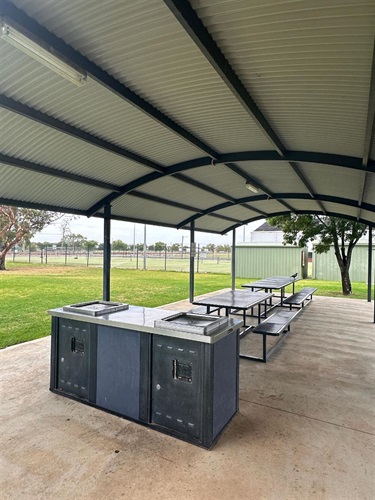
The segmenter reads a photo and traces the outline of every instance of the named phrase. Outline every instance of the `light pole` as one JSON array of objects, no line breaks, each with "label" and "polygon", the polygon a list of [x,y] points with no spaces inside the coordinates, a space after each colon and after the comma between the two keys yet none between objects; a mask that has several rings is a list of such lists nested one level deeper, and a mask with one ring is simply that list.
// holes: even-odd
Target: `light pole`
[{"label": "light pole", "polygon": [[146,245],[146,225],[144,225],[144,236],[143,253],[143,269],[146,270],[146,250],[147,246]]},{"label": "light pole", "polygon": [[185,238],[188,239],[188,236],[182,236],[181,252],[181,258],[183,258],[184,248],[184,240]]},{"label": "light pole", "polygon": [[135,250],[136,252],[135,245],[136,238],[135,235],[136,227],[134,223],[133,234],[133,256],[135,259]]}]

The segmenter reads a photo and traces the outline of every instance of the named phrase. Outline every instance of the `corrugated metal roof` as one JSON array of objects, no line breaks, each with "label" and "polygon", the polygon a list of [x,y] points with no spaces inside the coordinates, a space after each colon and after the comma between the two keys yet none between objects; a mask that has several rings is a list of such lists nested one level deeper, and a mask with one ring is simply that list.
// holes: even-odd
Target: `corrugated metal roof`
[{"label": "corrugated metal roof", "polygon": [[[222,152],[252,148],[258,143],[264,149],[270,145],[217,75],[161,0],[149,0],[143,3],[138,0],[127,0],[123,3],[114,0],[107,2],[95,3],[89,16],[87,6],[83,1],[72,10],[70,2],[65,2],[65,8],[61,4],[58,14],[68,26],[75,24],[79,29],[62,30],[60,24],[56,26],[56,18],[45,18],[37,5],[27,4],[27,11],[35,15],[35,19],[45,19],[43,24],[55,32],[74,47],[129,87],[177,121],[182,121],[187,128]],[[22,1],[16,4],[23,6]]]},{"label": "corrugated metal roof", "polygon": [[[0,201],[102,216],[104,204],[111,203],[113,217],[184,228],[194,219],[198,230],[223,233],[243,223],[279,213],[308,211],[339,214],[375,225],[375,152],[374,135],[375,91],[374,60],[375,10],[374,0],[300,0],[191,0],[114,0],[100,1],[4,0],[0,12],[89,73],[86,85],[78,88],[0,39],[1,140]],[[257,193],[246,190],[245,182],[256,185]]]},{"label": "corrugated metal roof", "polygon": [[[363,142],[368,100],[368,91],[373,53],[375,6],[374,1],[313,1],[308,0],[273,2],[260,0],[229,2],[225,0],[212,2],[200,1],[192,4],[219,46],[231,61],[234,68],[265,114],[279,132],[289,149],[323,150],[335,154],[339,148],[342,154],[360,156],[363,152]],[[330,140],[334,129],[336,133],[334,141]]]},{"label": "corrugated metal roof", "polygon": [[203,209],[204,209],[222,202],[222,198],[218,196],[205,191],[187,182],[189,181],[184,182],[173,177],[168,176],[144,185],[139,189],[137,191],[151,195],[162,197],[169,200]]},{"label": "corrugated metal roof", "polygon": [[[325,195],[338,196],[349,199],[353,196],[353,186],[360,186],[364,179],[364,172],[352,169],[344,169],[341,167],[337,167],[317,164],[309,165],[300,162],[301,171],[308,176],[316,192]],[[360,196],[359,191],[356,196]]]},{"label": "corrugated metal roof", "polygon": [[[115,94],[109,92],[89,77],[86,86],[78,88],[60,77],[26,55],[19,57],[19,51],[7,44],[0,44],[0,59],[8,68],[7,72],[1,70],[0,77],[0,89],[6,96],[16,100],[87,132],[133,151],[142,150],[143,155],[166,165],[201,156],[201,151],[180,138],[170,131],[161,127],[153,120],[123,100],[119,100]],[[143,140],[144,135],[150,138],[147,142]],[[165,142],[169,147],[165,148]]]},{"label": "corrugated metal roof", "polygon": [[121,185],[127,181],[149,173],[150,169],[131,161],[74,138],[11,112],[0,109],[0,132],[3,154],[29,161],[41,165],[47,165],[63,171],[87,176],[91,178]]},{"label": "corrugated metal roof", "polygon": [[113,216],[121,216],[124,210],[126,210],[129,220],[147,221],[150,216],[152,221],[156,223],[157,225],[166,223],[173,226],[178,225],[180,221],[194,214],[196,212],[180,209],[175,207],[171,208],[161,203],[153,202],[132,196],[124,197],[124,196],[117,199],[112,205],[112,212]]},{"label": "corrugated metal roof", "polygon": [[[4,198],[12,200],[16,198],[23,204],[28,202],[34,204],[36,199],[43,199],[42,205],[49,206],[63,207],[72,212],[79,211],[83,212],[87,210],[95,203],[97,199],[106,196],[109,192],[103,189],[53,177],[30,171],[25,171],[0,163],[1,194]],[[22,189],[23,185],[27,188]]]}]

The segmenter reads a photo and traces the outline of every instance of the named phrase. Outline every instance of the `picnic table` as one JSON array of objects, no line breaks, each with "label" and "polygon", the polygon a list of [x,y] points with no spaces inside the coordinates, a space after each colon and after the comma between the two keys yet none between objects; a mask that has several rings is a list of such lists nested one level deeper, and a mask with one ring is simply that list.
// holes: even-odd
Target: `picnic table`
[{"label": "picnic table", "polygon": [[238,311],[242,311],[243,317],[244,327],[246,327],[246,314],[249,309],[252,309],[257,306],[258,308],[258,324],[261,320],[261,307],[263,303],[266,310],[266,302],[272,297],[272,293],[264,292],[257,292],[241,290],[232,290],[227,292],[192,301],[194,305],[206,306],[206,310],[207,314],[210,314],[211,308],[215,308],[219,314],[221,309],[225,309],[225,314],[227,316]]},{"label": "picnic table", "polygon": [[[284,300],[285,296],[285,288],[289,285],[293,284],[293,295],[294,293],[294,286],[295,282],[299,280],[296,275],[291,276],[278,276],[266,278],[253,282],[247,283],[242,285],[242,287],[249,288],[253,291],[257,289],[260,290],[265,290],[266,293],[275,290],[280,290],[280,301],[279,305],[283,305]],[[272,296],[269,303],[272,307]]]}]

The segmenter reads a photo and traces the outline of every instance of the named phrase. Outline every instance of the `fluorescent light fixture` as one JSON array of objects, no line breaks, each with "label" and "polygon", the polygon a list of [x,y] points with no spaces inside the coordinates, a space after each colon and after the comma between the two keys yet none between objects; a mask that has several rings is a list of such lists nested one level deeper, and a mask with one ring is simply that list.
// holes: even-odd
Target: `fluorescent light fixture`
[{"label": "fluorescent light fixture", "polygon": [[258,193],[259,189],[255,186],[249,182],[247,181],[245,185],[247,189],[255,193]]},{"label": "fluorescent light fixture", "polygon": [[27,36],[16,29],[6,22],[1,22],[0,27],[0,38],[7,42],[58,74],[64,78],[78,86],[82,86],[86,82],[87,74],[64,60],[61,56],[54,53],[52,47],[46,46],[43,42],[39,42],[29,36]]}]

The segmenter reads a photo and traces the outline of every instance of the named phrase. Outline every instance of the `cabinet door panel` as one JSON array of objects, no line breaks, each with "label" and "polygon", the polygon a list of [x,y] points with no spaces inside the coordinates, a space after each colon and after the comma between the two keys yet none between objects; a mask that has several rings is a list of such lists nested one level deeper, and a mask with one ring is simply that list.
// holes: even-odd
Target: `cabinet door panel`
[{"label": "cabinet door panel", "polygon": [[140,332],[115,328],[99,326],[98,333],[97,374],[97,386],[96,399],[97,405],[120,414],[137,420],[139,419],[140,397]]},{"label": "cabinet door panel", "polygon": [[78,396],[87,399],[89,395],[89,370],[90,348],[90,327],[85,323],[78,322],[63,319],[60,324],[58,348],[58,361],[57,388],[61,390]]},{"label": "cabinet door panel", "polygon": [[203,389],[202,376],[202,359],[203,353],[202,346],[195,342],[155,335],[153,336],[152,359],[151,418],[152,422],[172,430],[195,437],[200,437],[202,425],[202,393]]}]

